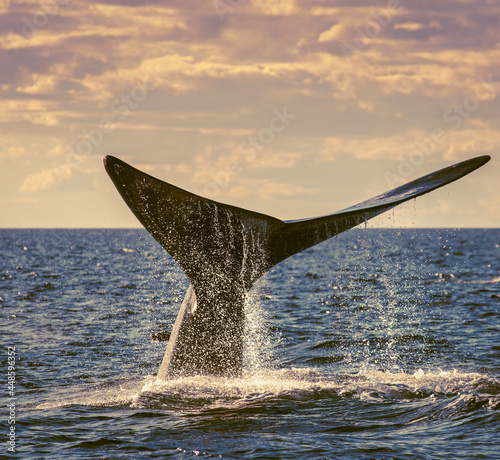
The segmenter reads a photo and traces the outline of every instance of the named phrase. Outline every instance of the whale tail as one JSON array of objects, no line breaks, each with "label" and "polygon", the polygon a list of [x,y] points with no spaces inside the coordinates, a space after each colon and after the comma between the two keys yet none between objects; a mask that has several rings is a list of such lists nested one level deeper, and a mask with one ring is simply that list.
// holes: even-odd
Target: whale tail
[{"label": "whale tail", "polygon": [[142,224],[179,264],[191,283],[174,326],[163,362],[158,375],[159,379],[198,374],[224,376],[237,376],[241,374],[243,354],[244,307],[247,293],[254,283],[267,271],[282,260],[360,224],[404,202],[422,195],[463,177],[486,163],[491,157],[483,156],[465,161],[433,173],[351,207],[327,216],[293,221],[283,221],[273,217],[214,201],[188,192],[144,173],[114,157],[108,156],[103,160],[106,170],[124,200]]}]

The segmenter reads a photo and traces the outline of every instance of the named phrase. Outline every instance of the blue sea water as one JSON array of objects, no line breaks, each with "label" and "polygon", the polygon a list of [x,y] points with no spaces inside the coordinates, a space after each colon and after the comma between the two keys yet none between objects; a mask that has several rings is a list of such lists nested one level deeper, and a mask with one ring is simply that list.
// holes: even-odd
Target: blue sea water
[{"label": "blue sea water", "polygon": [[[0,230],[0,293],[3,381],[0,458],[46,459],[123,459],[216,457],[246,459],[499,459],[500,451],[500,229],[474,230],[372,229],[355,229],[278,264],[251,291],[247,309],[245,371],[241,379],[189,378],[157,383],[155,379],[167,343],[151,341],[151,335],[171,328],[189,282],[168,254],[144,230]],[[15,380],[8,381],[9,349],[15,360]],[[7,451],[12,433],[16,452]]]}]

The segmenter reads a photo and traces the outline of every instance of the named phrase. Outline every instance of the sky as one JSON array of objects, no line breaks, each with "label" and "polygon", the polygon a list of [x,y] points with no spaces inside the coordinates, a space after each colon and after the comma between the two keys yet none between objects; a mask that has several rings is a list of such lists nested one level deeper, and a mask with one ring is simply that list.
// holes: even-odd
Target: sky
[{"label": "sky", "polygon": [[208,198],[288,220],[330,214],[433,171],[479,155],[490,154],[492,161],[466,178],[405,205],[373,221],[373,227],[500,227],[500,3],[495,0],[107,0],[97,1],[67,0],[1,1],[0,10],[0,228],[140,227],[105,173],[101,159],[111,154],[165,181]]}]

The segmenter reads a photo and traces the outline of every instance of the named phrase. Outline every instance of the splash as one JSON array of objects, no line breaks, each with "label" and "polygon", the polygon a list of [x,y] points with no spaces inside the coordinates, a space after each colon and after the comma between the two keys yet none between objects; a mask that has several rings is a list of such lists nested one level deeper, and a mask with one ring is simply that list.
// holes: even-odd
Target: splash
[{"label": "splash", "polygon": [[190,377],[160,382],[151,377],[147,378],[142,389],[132,399],[130,407],[181,411],[203,410],[216,408],[239,409],[260,404],[284,401],[302,401],[337,398],[357,399],[369,402],[391,401],[397,403],[415,400],[425,400],[431,404],[438,401],[440,406],[447,407],[452,403],[461,410],[473,401],[478,406],[493,410],[500,408],[500,380],[483,374],[452,372],[426,372],[420,370],[412,374],[375,371],[360,372],[359,374],[342,374],[331,376],[320,374],[311,369],[272,370],[264,373],[256,373],[240,379],[233,379],[210,377]]}]

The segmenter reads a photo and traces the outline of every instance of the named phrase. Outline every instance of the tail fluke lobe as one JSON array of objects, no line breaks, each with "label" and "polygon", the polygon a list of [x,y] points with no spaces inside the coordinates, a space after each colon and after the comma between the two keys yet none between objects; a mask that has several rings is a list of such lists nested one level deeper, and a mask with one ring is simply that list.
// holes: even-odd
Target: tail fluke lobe
[{"label": "tail fluke lobe", "polygon": [[271,246],[273,252],[270,258],[273,265],[295,254],[347,230],[365,222],[407,201],[418,197],[457,180],[482,166],[490,160],[490,156],[481,156],[454,165],[432,173],[353,206],[330,215],[311,219],[305,219],[286,222],[284,227],[280,228]]},{"label": "tail fluke lobe", "polygon": [[270,236],[285,223],[280,220],[269,216],[213,201],[193,194],[144,173],[116,158],[107,155],[104,161],[106,170],[126,203],[142,224],[179,264],[195,288],[199,285],[224,283],[229,280],[243,284],[247,290],[268,268],[269,263],[265,260],[269,252]]},{"label": "tail fluke lobe", "polygon": [[239,376],[242,370],[243,352],[244,308],[247,291],[264,273],[282,260],[360,224],[404,202],[422,195],[463,177],[486,163],[490,158],[486,156],[475,158],[438,171],[339,212],[323,217],[284,222],[273,217],[213,201],[193,194],[148,175],[109,155],[104,161],[106,169],[126,203],[144,226],[181,266],[192,284],[186,296],[176,321],[158,377],[160,379],[196,374],[224,376]]}]

